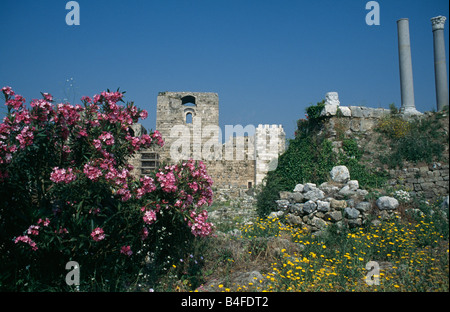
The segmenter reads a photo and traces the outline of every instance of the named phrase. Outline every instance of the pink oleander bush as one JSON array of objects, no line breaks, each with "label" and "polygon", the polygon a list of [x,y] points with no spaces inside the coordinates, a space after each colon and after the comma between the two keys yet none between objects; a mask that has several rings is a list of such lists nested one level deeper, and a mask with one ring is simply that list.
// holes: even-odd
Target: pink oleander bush
[{"label": "pink oleander bush", "polygon": [[131,126],[148,115],[146,111],[122,100],[125,93],[105,91],[91,98],[86,96],[81,99],[82,104],[54,103],[51,94],[42,93],[42,99],[33,99],[28,107],[24,98],[8,87],[2,87],[7,113],[0,126],[0,290],[22,290],[71,289],[65,282],[65,263],[76,260],[80,265],[81,290],[121,290],[135,282],[148,268],[155,281],[168,265],[168,259],[178,259],[188,252],[194,239],[213,235],[213,225],[207,221],[207,212],[203,209],[212,203],[212,182],[203,163],[191,160],[174,165],[163,165],[155,172],[139,179],[133,177],[128,159],[141,149],[156,145],[163,146],[164,142],[157,130],[136,138]]}]

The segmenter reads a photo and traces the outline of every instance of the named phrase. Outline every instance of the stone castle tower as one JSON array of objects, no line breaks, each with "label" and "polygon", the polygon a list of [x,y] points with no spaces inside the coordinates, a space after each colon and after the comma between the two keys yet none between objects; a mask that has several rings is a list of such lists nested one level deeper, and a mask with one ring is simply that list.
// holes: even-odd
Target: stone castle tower
[{"label": "stone castle tower", "polygon": [[[161,133],[165,143],[164,147],[143,151],[132,160],[137,175],[144,175],[155,169],[162,162],[173,163],[189,159],[202,160],[214,181],[214,186],[218,189],[248,189],[262,182],[268,171],[275,169],[278,163],[278,157],[285,149],[285,133],[281,125],[249,125],[244,128],[240,125],[232,126],[232,133],[227,142],[222,144],[222,132],[219,126],[219,102],[217,93],[191,92],[159,92],[157,99],[156,129]],[[141,125],[136,125],[134,130],[137,135],[146,131]],[[249,134],[249,129],[254,131],[254,135]],[[224,132],[227,136],[227,125]]]},{"label": "stone castle tower", "polygon": [[173,161],[184,160],[191,158],[198,160],[202,160],[202,148],[206,142],[212,139],[219,143],[219,133],[207,135],[203,130],[206,126],[207,130],[211,128],[219,129],[219,105],[217,93],[185,92],[159,92],[157,99],[157,109],[156,128],[161,134],[165,141],[165,146],[160,153],[160,158]]}]

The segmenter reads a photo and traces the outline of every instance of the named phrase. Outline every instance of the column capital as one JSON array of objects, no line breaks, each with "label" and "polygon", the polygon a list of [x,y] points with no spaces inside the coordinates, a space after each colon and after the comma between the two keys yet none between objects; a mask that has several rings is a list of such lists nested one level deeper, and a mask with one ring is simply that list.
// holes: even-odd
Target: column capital
[{"label": "column capital", "polygon": [[446,21],[446,17],[444,16],[439,16],[431,18],[432,25],[432,29],[433,31],[438,30],[444,29],[445,21]]}]

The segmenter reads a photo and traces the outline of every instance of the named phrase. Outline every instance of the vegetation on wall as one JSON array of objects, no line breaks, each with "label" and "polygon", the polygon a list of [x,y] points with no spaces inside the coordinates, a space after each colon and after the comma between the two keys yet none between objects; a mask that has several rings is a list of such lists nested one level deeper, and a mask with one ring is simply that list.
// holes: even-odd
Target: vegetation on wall
[{"label": "vegetation on wall", "polygon": [[392,114],[381,120],[376,128],[387,140],[391,152],[385,154],[380,156],[381,163],[386,165],[391,168],[402,168],[406,160],[413,163],[438,161],[443,160],[444,145],[449,139],[448,135],[443,128],[441,120],[448,111],[433,114],[429,117],[418,118],[413,120],[405,120],[396,114]]},{"label": "vegetation on wall", "polygon": [[329,172],[334,166],[341,165],[346,165],[349,169],[351,177],[359,181],[361,186],[367,188],[378,187],[384,184],[387,179],[385,172],[379,172],[369,168],[362,159],[363,151],[359,148],[355,139],[343,139],[342,151],[336,153],[330,140],[326,139],[325,135],[322,130],[324,122],[330,117],[320,116],[326,102],[322,101],[315,105],[311,106],[306,109],[306,119],[301,119],[297,121],[297,125],[298,129],[295,133],[295,138],[289,141],[289,146],[285,153],[280,156],[276,170],[269,172],[265,180],[265,184],[261,191],[257,196],[257,210],[260,217],[266,216],[277,208],[275,200],[279,199],[279,191],[292,191],[297,183],[313,183],[320,184],[329,180]]}]

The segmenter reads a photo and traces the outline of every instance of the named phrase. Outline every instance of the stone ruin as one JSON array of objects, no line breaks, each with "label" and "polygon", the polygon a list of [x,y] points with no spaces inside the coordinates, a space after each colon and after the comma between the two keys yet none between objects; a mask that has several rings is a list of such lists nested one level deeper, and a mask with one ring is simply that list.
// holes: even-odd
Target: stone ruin
[{"label": "stone ruin", "polygon": [[[230,196],[239,196],[243,190],[247,191],[262,183],[267,172],[276,168],[278,157],[285,149],[285,133],[282,125],[259,125],[255,128],[252,124],[244,128],[240,125],[231,126],[231,133],[227,133],[228,126],[225,126],[225,135],[229,135],[228,140],[222,144],[222,131],[219,126],[219,101],[217,93],[199,92],[159,92],[157,100],[156,129],[161,133],[166,145],[162,148],[157,147],[143,151],[134,157],[130,162],[134,167],[134,175],[139,176],[147,174],[156,168],[161,162],[172,163],[187,159],[202,160],[214,182],[215,193]],[[147,131],[139,123],[133,127],[135,135],[139,135]],[[254,134],[248,134],[253,130]]]},{"label": "stone ruin", "polygon": [[365,200],[368,191],[359,188],[359,182],[356,180],[351,180],[347,167],[343,166],[336,166],[330,172],[331,180],[318,186],[312,183],[301,184],[297,184],[292,192],[286,191],[280,192],[280,200],[276,201],[279,210],[270,214],[268,218],[277,218],[284,219],[289,224],[303,227],[308,231],[318,234],[327,227],[334,223],[341,228],[345,226],[354,227],[361,226],[369,222],[375,225],[379,224],[382,220],[391,219],[397,212],[396,210],[399,205],[398,200],[392,197],[384,196],[378,198],[375,204]]}]

